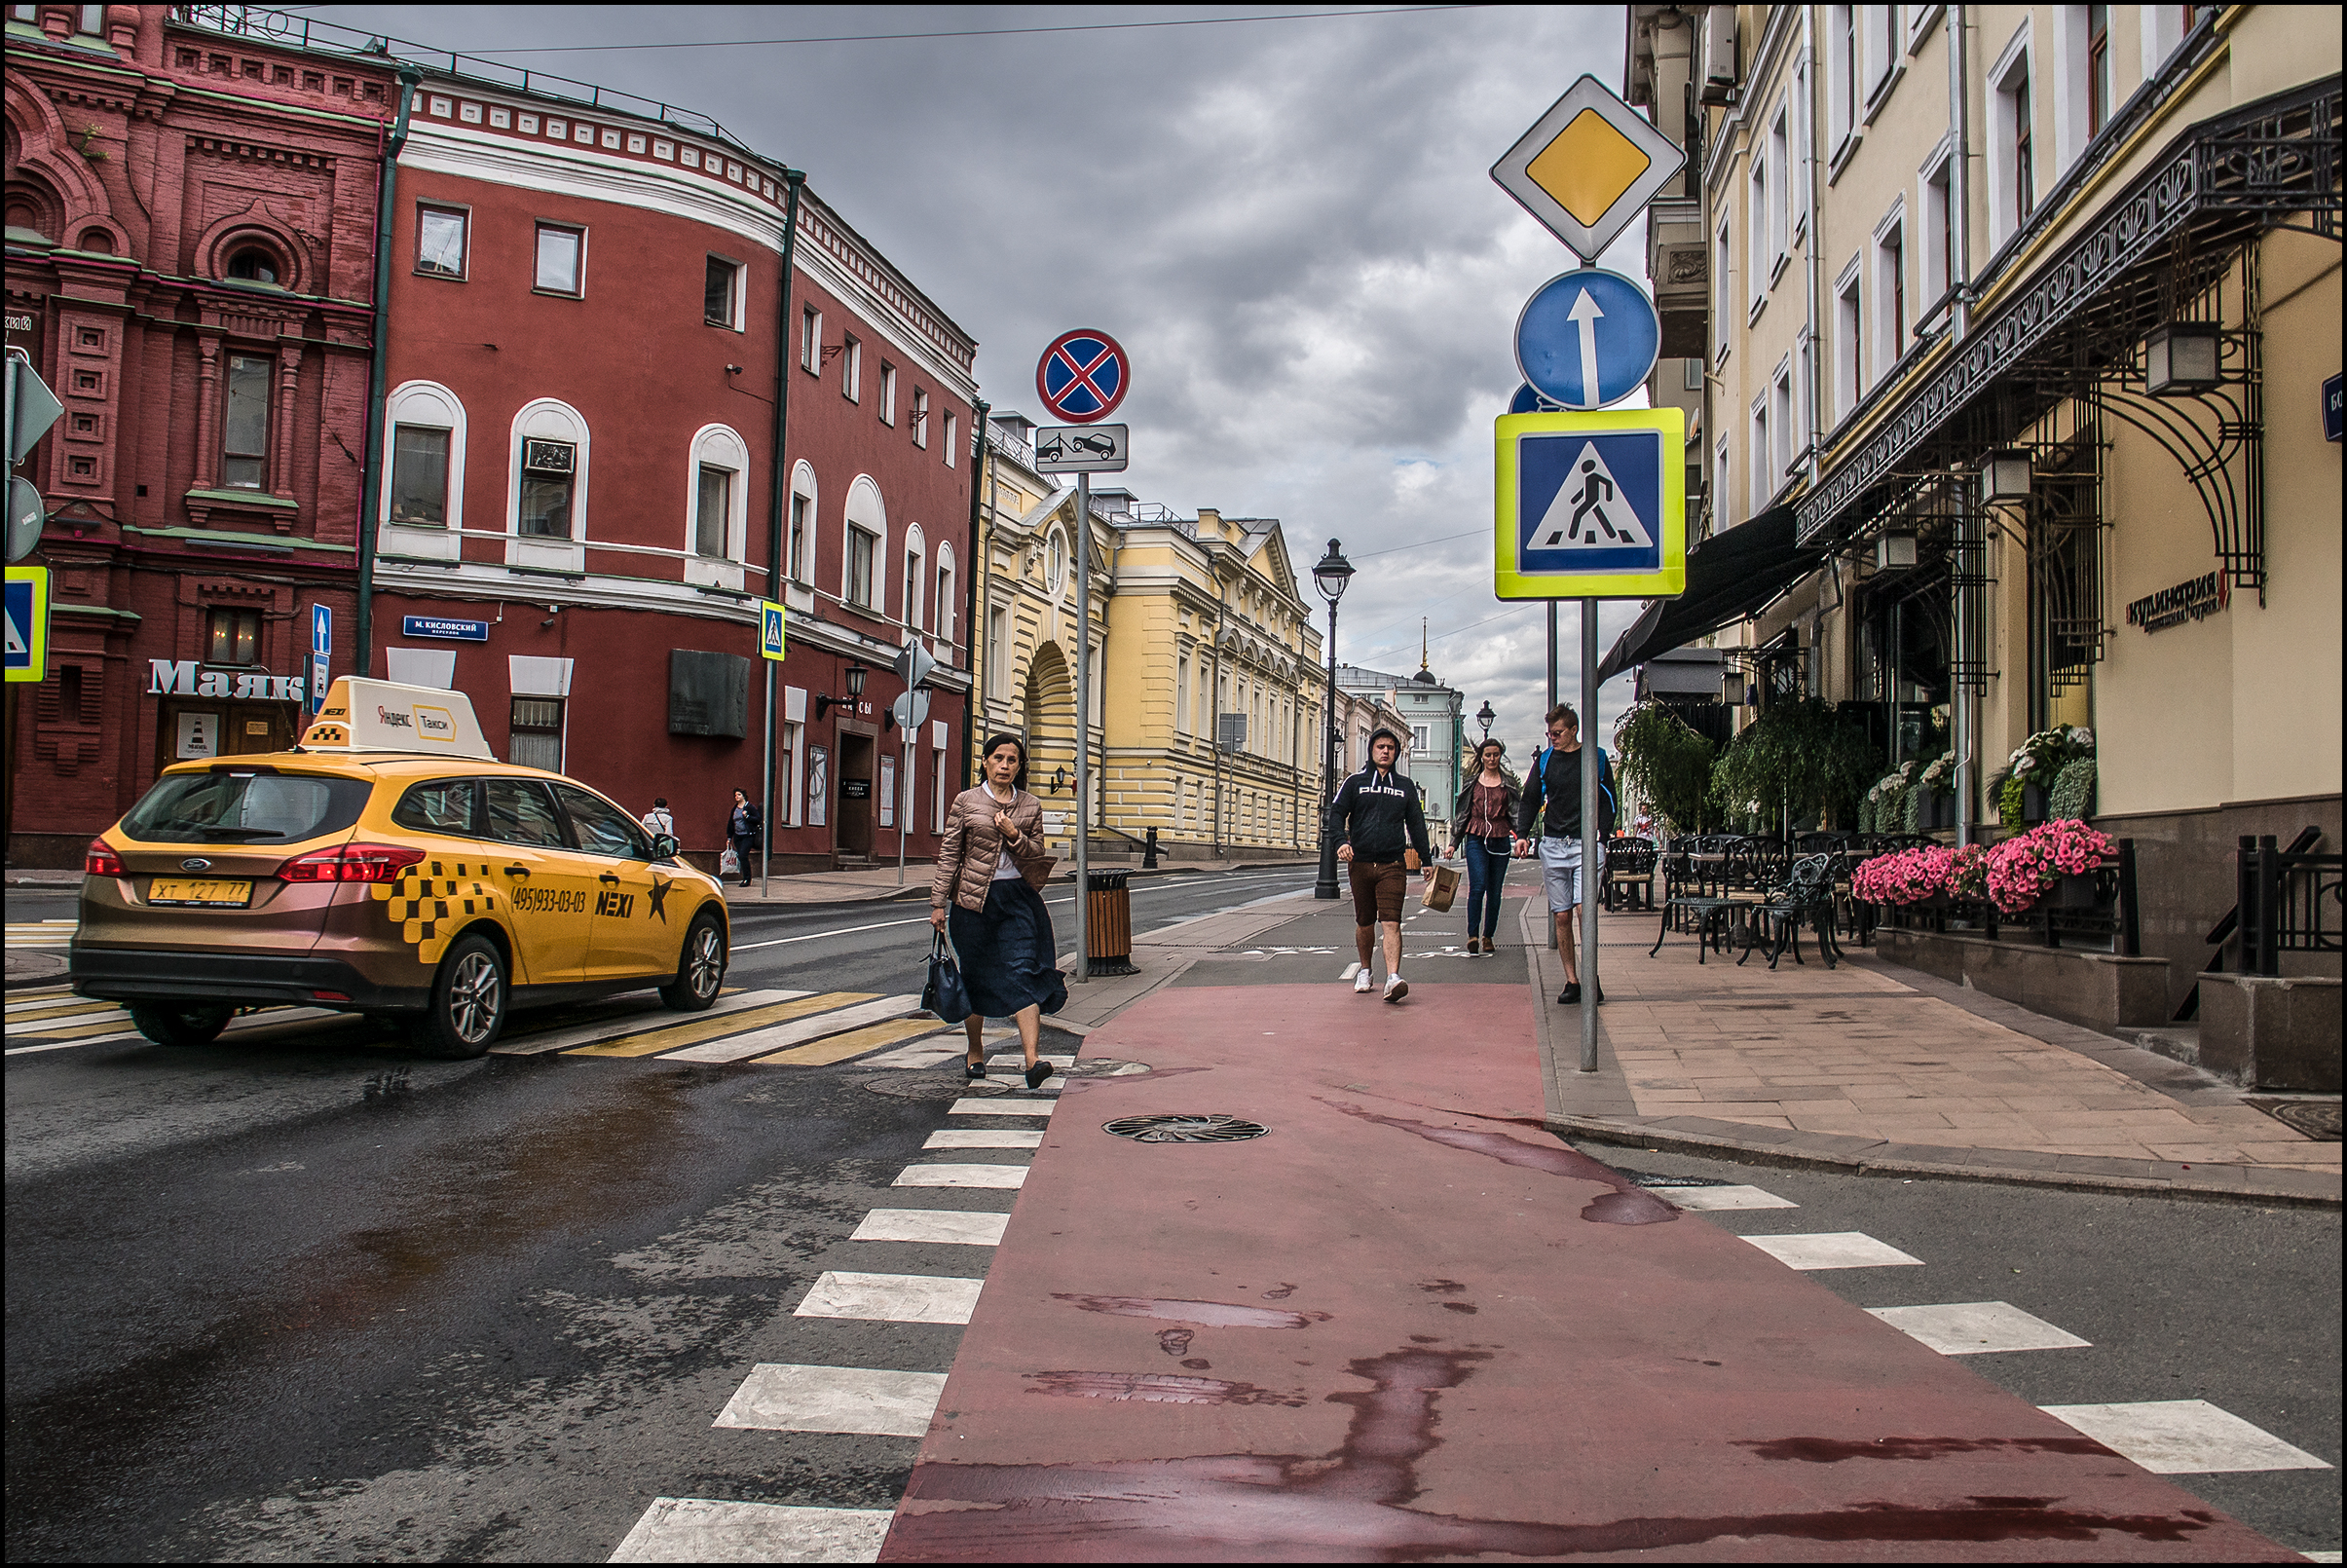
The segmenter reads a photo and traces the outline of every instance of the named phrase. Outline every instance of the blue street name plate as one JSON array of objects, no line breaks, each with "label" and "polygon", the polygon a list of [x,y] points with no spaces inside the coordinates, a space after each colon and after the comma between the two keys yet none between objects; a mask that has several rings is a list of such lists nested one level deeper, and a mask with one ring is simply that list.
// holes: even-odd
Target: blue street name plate
[{"label": "blue street name plate", "polygon": [[409,616],[402,617],[401,630],[403,636],[412,637],[485,642],[489,639],[491,623],[486,621]]}]

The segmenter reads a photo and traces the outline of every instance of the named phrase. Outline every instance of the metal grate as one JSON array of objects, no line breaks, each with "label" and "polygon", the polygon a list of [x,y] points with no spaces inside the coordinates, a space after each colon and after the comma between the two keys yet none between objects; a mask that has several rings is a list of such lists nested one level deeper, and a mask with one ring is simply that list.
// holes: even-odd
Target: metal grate
[{"label": "metal grate", "polygon": [[1263,1125],[1221,1114],[1159,1114],[1122,1118],[1103,1123],[1103,1130],[1113,1136],[1145,1142],[1216,1143],[1244,1140],[1265,1136],[1269,1129]]}]

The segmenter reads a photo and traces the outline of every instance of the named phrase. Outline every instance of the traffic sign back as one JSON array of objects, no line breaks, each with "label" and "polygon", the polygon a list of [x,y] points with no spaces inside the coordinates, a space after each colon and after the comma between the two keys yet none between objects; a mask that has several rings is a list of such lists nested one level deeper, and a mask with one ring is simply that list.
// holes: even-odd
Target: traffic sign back
[{"label": "traffic sign back", "polygon": [[1638,283],[1621,274],[1596,269],[1582,269],[1560,275],[1536,291],[1519,314],[1515,343],[1518,365],[1530,387],[1556,406],[1576,410],[1599,409],[1632,395],[1643,386],[1656,361],[1659,346],[1659,319],[1650,298]]},{"label": "traffic sign back", "polygon": [[1038,362],[1036,381],[1038,395],[1051,413],[1073,424],[1090,424],[1105,418],[1122,402],[1130,384],[1130,362],[1121,347],[1108,334],[1092,329],[1078,329],[1062,334],[1049,346]]},{"label": "traffic sign back", "polygon": [[1495,591],[1501,599],[1673,597],[1684,591],[1685,552],[1684,413],[1674,407],[1592,413],[1559,412],[1502,416],[1497,422]]}]

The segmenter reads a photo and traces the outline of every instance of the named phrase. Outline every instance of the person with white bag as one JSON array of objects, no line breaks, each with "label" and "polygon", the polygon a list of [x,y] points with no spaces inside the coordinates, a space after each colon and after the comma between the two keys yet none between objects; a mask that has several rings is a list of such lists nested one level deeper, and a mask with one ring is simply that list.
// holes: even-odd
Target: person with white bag
[{"label": "person with white bag", "polygon": [[726,830],[727,846],[720,858],[720,879],[739,874],[742,886],[751,886],[750,860],[757,852],[763,838],[763,815],[743,790],[736,789]]}]

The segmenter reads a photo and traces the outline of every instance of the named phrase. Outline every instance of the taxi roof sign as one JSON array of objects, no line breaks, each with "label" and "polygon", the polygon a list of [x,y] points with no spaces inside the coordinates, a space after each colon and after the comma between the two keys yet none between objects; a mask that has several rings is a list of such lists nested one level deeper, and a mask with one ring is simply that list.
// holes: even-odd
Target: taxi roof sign
[{"label": "taxi roof sign", "polygon": [[1496,422],[1494,595],[1502,600],[1677,597],[1686,590],[1685,412],[1667,407],[1588,412],[1558,411],[1501,416]]},{"label": "taxi roof sign", "polygon": [[347,676],[337,679],[301,743],[304,750],[354,753],[386,752],[461,757],[480,761],[497,761],[485,741],[468,698],[462,691]]},{"label": "taxi roof sign", "polygon": [[1491,169],[1491,177],[1574,251],[1592,263],[1685,166],[1685,152],[1595,78],[1584,73]]}]

